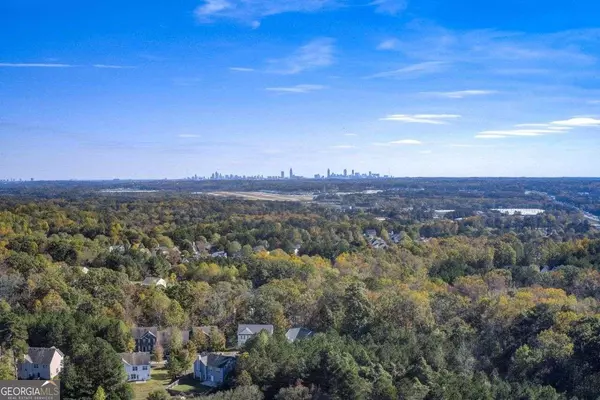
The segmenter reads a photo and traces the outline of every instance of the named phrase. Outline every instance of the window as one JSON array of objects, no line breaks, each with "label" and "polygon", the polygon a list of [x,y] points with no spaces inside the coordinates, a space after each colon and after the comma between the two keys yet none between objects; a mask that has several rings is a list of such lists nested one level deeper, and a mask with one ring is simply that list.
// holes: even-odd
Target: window
[{"label": "window", "polygon": [[136,374],[132,374],[131,376],[131,380],[136,380],[137,379],[137,375]]},{"label": "window", "polygon": [[34,364],[34,369],[37,369],[38,368],[38,364]]},{"label": "window", "polygon": [[138,367],[137,366],[133,366],[132,370],[135,371],[139,370],[138,369]]},{"label": "window", "polygon": [[143,366],[143,370],[146,371],[148,370],[148,367],[147,366]]}]

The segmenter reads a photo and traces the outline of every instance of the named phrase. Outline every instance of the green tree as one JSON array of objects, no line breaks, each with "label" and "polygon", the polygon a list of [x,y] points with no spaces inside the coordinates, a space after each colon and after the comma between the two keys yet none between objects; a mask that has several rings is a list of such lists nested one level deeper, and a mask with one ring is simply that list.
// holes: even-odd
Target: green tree
[{"label": "green tree", "polygon": [[342,329],[343,333],[348,334],[354,337],[359,337],[364,331],[371,320],[373,315],[373,311],[372,306],[369,300],[366,296],[364,284],[360,283],[353,283],[346,289],[343,301],[345,312]]},{"label": "green tree", "polygon": [[152,392],[147,396],[147,400],[166,400],[170,399],[170,397],[168,393],[167,393],[165,389],[159,389]]},{"label": "green tree", "polygon": [[307,387],[300,385],[292,387],[286,388],[281,388],[278,393],[275,397],[275,400],[312,400],[312,395]]},{"label": "green tree", "polygon": [[157,342],[154,347],[153,354],[152,354],[154,362],[162,362],[164,359],[164,350],[161,344]]},{"label": "green tree", "polygon": [[226,339],[223,333],[216,327],[212,327],[210,331],[209,338],[209,351],[221,351],[225,350],[226,346]]},{"label": "green tree", "polygon": [[104,389],[101,387],[103,386],[99,386],[94,395],[92,398],[92,400],[106,400],[106,395]]}]

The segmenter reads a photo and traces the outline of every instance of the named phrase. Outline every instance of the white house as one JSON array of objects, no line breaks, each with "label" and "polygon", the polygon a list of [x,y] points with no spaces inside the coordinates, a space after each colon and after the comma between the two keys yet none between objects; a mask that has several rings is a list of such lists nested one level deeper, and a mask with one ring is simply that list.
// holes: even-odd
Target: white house
[{"label": "white house", "polygon": [[264,329],[269,335],[273,334],[274,329],[273,325],[263,325],[243,324],[239,324],[238,327],[238,348],[244,345],[248,339],[259,333]]},{"label": "white house", "polygon": [[146,277],[142,283],[143,286],[161,286],[161,287],[165,288],[167,287],[167,283],[164,279],[160,278],[152,277]]},{"label": "white house", "polygon": [[121,353],[120,356],[127,375],[127,381],[146,381],[150,379],[150,353],[144,352],[138,352],[134,353]]},{"label": "white house", "polygon": [[62,371],[64,355],[60,350],[54,347],[48,348],[30,347],[22,362],[18,366],[18,378],[27,380],[34,379],[38,379],[49,380],[54,378]]}]

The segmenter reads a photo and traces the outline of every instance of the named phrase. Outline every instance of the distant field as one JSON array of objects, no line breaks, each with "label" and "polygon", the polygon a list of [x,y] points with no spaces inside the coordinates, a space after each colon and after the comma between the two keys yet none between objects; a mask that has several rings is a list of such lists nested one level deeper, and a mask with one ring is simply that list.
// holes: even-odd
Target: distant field
[{"label": "distant field", "polygon": [[218,192],[207,192],[206,194],[214,196],[225,197],[237,197],[249,200],[277,201],[291,201],[308,202],[313,200],[313,195],[293,195],[279,194],[259,192],[228,192],[220,191]]}]

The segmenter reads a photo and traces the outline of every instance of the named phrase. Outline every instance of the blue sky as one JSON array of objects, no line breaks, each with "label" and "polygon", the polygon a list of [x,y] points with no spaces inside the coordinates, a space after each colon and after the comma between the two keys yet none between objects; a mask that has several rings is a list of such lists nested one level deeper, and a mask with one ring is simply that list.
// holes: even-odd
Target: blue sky
[{"label": "blue sky", "polygon": [[287,0],[105,1],[99,2],[4,0],[0,2],[0,178],[72,179],[137,178],[175,178],[211,172],[274,175],[293,166],[295,172],[307,176],[345,168],[404,176],[600,176],[600,3],[592,0],[565,1],[387,0]]}]

